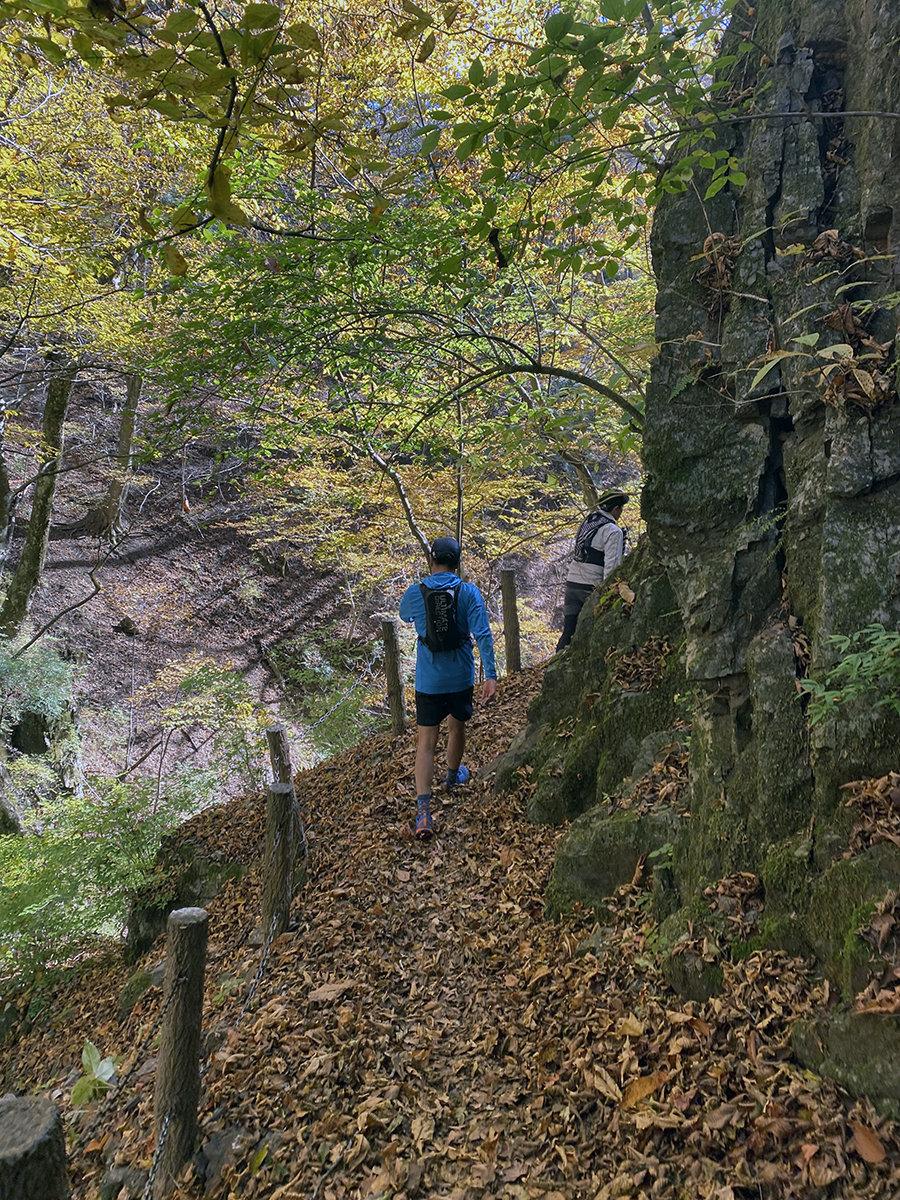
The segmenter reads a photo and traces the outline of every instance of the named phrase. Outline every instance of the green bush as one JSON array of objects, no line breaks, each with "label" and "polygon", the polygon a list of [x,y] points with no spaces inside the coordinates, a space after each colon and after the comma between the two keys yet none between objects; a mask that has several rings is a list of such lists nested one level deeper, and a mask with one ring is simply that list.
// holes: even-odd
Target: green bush
[{"label": "green bush", "polygon": [[307,743],[313,753],[309,757],[314,761],[339,753],[355,744],[375,720],[364,711],[372,704],[381,704],[386,687],[381,647],[371,641],[351,641],[339,635],[335,622],[318,628],[310,634],[280,643],[271,650],[271,658],[284,677],[298,722],[304,724]]},{"label": "green bush", "polygon": [[830,716],[841,716],[841,710],[855,703],[866,704],[871,710],[886,709],[900,716],[900,632],[887,629],[877,622],[849,635],[833,635],[827,640],[840,658],[826,673],[823,680],[805,680],[801,682],[802,691],[809,696],[808,716],[811,724],[815,724]]},{"label": "green bush", "polygon": [[74,670],[71,664],[60,656],[50,639],[45,639],[24,651],[17,651],[14,643],[0,639],[0,740],[7,741],[12,729],[27,711],[47,719],[58,717],[63,713],[71,701],[74,683]]},{"label": "green bush", "polygon": [[41,833],[0,838],[0,972],[27,976],[49,963],[59,963],[100,940],[120,935],[129,893],[146,882],[161,838],[207,800],[211,781],[197,773],[170,781],[157,800],[155,784],[123,784],[113,780],[94,780],[95,798],[64,796],[45,815]]},{"label": "green bush", "polygon": [[[71,664],[60,656],[49,639],[23,650],[15,648],[24,636],[15,643],[0,639],[0,772],[6,798],[29,825],[32,812],[52,802],[64,779],[68,781],[77,776],[80,753],[78,734],[68,714],[75,682],[75,672]],[[24,754],[12,747],[18,725],[21,745],[21,735],[42,742],[46,731],[52,730],[53,753]]]}]

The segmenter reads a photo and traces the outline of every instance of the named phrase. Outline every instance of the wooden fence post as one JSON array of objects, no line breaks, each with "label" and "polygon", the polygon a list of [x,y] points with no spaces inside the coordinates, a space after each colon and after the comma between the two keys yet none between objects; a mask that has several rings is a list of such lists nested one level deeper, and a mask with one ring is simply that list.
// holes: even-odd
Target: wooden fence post
[{"label": "wooden fence post", "polygon": [[296,801],[293,784],[280,782],[269,785],[268,793],[267,820],[263,866],[262,917],[261,937],[265,946],[287,928],[294,888],[294,868],[298,847],[295,814]]},{"label": "wooden fence post", "polygon": [[293,780],[288,741],[285,726],[281,724],[276,724],[266,729],[270,760],[275,782],[286,783],[291,783]]},{"label": "wooden fence post", "polygon": [[68,1200],[71,1194],[66,1163],[65,1137],[57,1108],[50,1100],[34,1096],[25,1097],[5,1096],[0,1101],[0,1199],[7,1200]]},{"label": "wooden fence post", "polygon": [[402,678],[399,645],[396,620],[384,618],[381,623],[384,644],[388,699],[391,716],[393,735],[399,735],[406,731],[407,725],[403,682]]},{"label": "wooden fence post", "polygon": [[[276,724],[266,729],[271,764],[275,783],[293,784],[293,776],[287,732],[284,725]],[[294,838],[295,856],[302,850],[302,859],[299,866],[294,873],[294,886],[295,890],[305,882],[308,859],[308,843],[299,799],[294,789],[294,815],[295,827]]]},{"label": "wooden fence post", "polygon": [[507,674],[521,671],[520,631],[517,608],[515,573],[513,569],[501,569],[501,590]]},{"label": "wooden fence post", "polygon": [[156,1077],[154,1115],[157,1150],[152,1195],[154,1200],[161,1200],[171,1194],[179,1170],[194,1151],[197,1137],[197,1113],[200,1089],[200,1043],[208,921],[205,909],[190,907],[172,911],[168,917],[166,962],[163,989],[163,1019]]}]

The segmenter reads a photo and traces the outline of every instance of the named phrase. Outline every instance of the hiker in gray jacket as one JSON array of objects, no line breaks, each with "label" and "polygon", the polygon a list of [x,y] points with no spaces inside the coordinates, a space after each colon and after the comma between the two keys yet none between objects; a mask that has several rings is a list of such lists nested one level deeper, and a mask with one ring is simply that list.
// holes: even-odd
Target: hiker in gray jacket
[{"label": "hiker in gray jacket", "polygon": [[598,497],[598,506],[582,522],[576,535],[573,559],[568,569],[564,595],[563,617],[564,621],[562,633],[556,647],[557,653],[570,643],[575,630],[578,616],[589,595],[621,562],[624,555],[624,531],[617,523],[630,496],[619,490],[611,490]]}]

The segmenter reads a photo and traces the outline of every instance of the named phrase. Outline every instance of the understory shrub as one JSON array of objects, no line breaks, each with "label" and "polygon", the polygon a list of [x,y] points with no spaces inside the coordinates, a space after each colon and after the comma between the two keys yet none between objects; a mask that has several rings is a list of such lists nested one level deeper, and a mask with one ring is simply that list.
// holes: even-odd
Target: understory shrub
[{"label": "understory shrub", "polygon": [[857,703],[865,705],[869,710],[884,709],[900,716],[900,631],[886,629],[880,622],[865,627],[850,635],[831,635],[827,641],[839,659],[825,674],[822,680],[803,680],[800,686],[809,697],[808,718],[813,725],[829,716],[841,716],[841,711]]},{"label": "understory shrub", "polygon": [[101,940],[120,935],[129,894],[147,880],[161,837],[199,808],[215,786],[215,780],[194,772],[169,780],[159,795],[153,781],[126,784],[110,779],[93,779],[93,795],[61,797],[44,811],[40,832],[0,838],[0,974],[29,977],[39,967],[60,963]]},{"label": "understory shrub", "polygon": [[282,642],[272,649],[271,658],[283,675],[298,722],[304,726],[307,765],[338,753],[356,743],[368,729],[386,718],[371,709],[376,705],[383,706],[386,688],[381,647],[374,641],[351,641],[339,635],[335,623],[318,627],[310,634]]}]

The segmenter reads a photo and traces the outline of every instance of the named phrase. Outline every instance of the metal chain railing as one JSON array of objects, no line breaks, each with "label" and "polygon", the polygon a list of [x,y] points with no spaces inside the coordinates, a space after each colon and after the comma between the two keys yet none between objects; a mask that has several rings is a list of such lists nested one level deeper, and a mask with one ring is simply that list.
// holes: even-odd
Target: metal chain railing
[{"label": "metal chain railing", "polygon": [[260,958],[260,962],[254,979],[249,989],[237,1021],[242,1019],[256,995],[263,978],[268,961],[269,955],[274,938],[279,914],[275,913],[272,918],[269,929],[265,937]]},{"label": "metal chain railing", "polygon": [[[163,1020],[175,996],[186,979],[183,974],[176,977],[173,987],[165,998],[149,1030],[136,1050],[130,1067],[117,1081],[115,1088],[111,1088],[85,1132],[90,1134],[107,1114],[114,1100],[120,1093],[161,1028]],[[239,1024],[255,999],[265,975],[278,923],[278,912],[273,915],[262,945],[259,964],[235,1024]],[[148,1177],[141,1200],[151,1200],[154,1184],[174,1113],[170,1110],[165,1116],[161,1126]],[[277,827],[262,873],[263,880],[274,863],[275,854],[282,841],[282,829]],[[212,1052],[210,1048],[200,1071],[201,1080],[212,1066]],[[252,934],[252,925],[238,941],[237,946],[243,945]],[[301,821],[304,854],[308,854],[305,832],[305,827]]]},{"label": "metal chain railing", "polygon": [[185,976],[182,974],[177,976],[169,993],[163,1000],[149,1030],[135,1051],[131,1064],[124,1073],[116,1078],[115,1086],[108,1088],[92,1119],[84,1131],[85,1135],[91,1134],[106,1116],[111,1108],[113,1100],[118,1096],[160,1030],[164,1018],[174,998],[185,981]]},{"label": "metal chain railing", "polygon": [[173,1117],[173,1111],[169,1110],[164,1117],[155,1149],[147,1181],[140,1200],[151,1200],[153,1189],[161,1158],[165,1147],[171,1121]]}]

